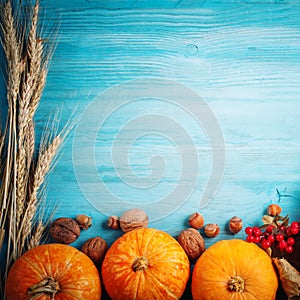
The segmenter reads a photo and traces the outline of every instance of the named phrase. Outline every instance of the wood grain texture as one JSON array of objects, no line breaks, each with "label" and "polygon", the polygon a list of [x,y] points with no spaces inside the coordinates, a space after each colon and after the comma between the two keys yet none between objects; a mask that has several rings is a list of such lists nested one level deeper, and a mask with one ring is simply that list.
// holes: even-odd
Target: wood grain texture
[{"label": "wood grain texture", "polygon": [[[42,5],[45,9],[44,24],[60,23],[59,40],[51,65],[46,89],[35,120],[40,133],[50,112],[58,106],[61,111],[61,125],[65,123],[74,110],[79,122],[82,115],[98,96],[126,81],[144,78],[167,79],[183,85],[197,93],[208,104],[218,121],[224,135],[226,161],[224,174],[220,188],[210,203],[201,210],[207,223],[219,223],[222,232],[216,239],[206,239],[207,246],[218,240],[233,238],[227,233],[226,224],[233,214],[243,218],[245,226],[258,224],[268,204],[278,200],[276,189],[293,197],[283,197],[280,202],[284,214],[289,214],[292,219],[300,219],[300,155],[299,113],[300,71],[300,2],[286,0],[246,1],[99,1],[93,0],[53,1],[43,0]],[[47,197],[51,203],[57,203],[58,207],[55,217],[64,216],[72,217],[79,213],[92,215],[94,224],[91,229],[83,233],[74,245],[79,246],[89,237],[100,235],[110,243],[122,233],[109,231],[105,227],[106,216],[87,200],[80,188],[74,169],[73,148],[82,149],[81,170],[86,170],[90,186],[90,193],[104,206],[110,200],[97,193],[99,184],[103,182],[111,193],[131,203],[158,201],[173,190],[180,178],[180,154],[177,148],[193,147],[197,149],[199,166],[196,187],[188,198],[183,200],[180,207],[162,219],[150,222],[150,226],[165,230],[175,237],[187,225],[188,216],[199,209],[199,202],[206,185],[212,162],[210,143],[205,131],[186,111],[165,103],[164,99],[144,99],[114,111],[99,130],[101,111],[95,111],[87,127],[87,133],[76,137],[78,143],[74,145],[74,134],[69,137],[54,171],[49,178]],[[119,177],[111,158],[111,148],[123,126],[136,118],[150,114],[167,116],[183,127],[191,137],[192,145],[185,145],[186,140],[174,131],[160,136],[155,133],[136,140],[129,140],[133,133],[124,131],[119,143],[119,152],[132,146],[128,154],[129,166],[132,170],[125,179]],[[134,184],[151,175],[151,159],[155,155],[163,155],[166,165],[165,177],[157,179],[159,184],[153,188],[133,188],[123,180],[128,180]],[[85,157],[86,146],[93,143],[95,148],[95,157]],[[94,164],[98,172],[98,177],[89,178],[89,169]],[[120,215],[125,209],[121,207],[115,207],[115,214]],[[108,107],[108,103],[100,102],[99,109]],[[118,170],[127,170],[128,166],[118,165]],[[175,143],[169,142],[171,137],[175,139]],[[237,237],[244,238],[242,231]],[[47,26],[43,28],[47,37]]]},{"label": "wood grain texture", "polygon": [[[54,106],[62,107],[62,124],[76,107],[79,116],[97,96],[121,83],[139,78],[169,79],[185,85],[200,95],[209,105],[217,118],[224,135],[226,150],[226,166],[220,189],[208,206],[202,209],[206,222],[218,222],[223,230],[217,239],[207,241],[208,245],[219,239],[232,238],[226,231],[226,223],[234,214],[242,217],[247,225],[257,224],[269,203],[277,201],[276,187],[294,197],[281,199],[284,212],[299,220],[299,126],[299,84],[300,80],[299,45],[300,30],[299,3],[271,1],[267,3],[207,1],[197,5],[196,1],[167,1],[163,4],[153,1],[110,2],[82,1],[67,3],[60,1],[46,1],[42,4],[57,15],[60,23],[59,41],[50,70],[46,92],[38,113],[37,122],[42,128],[45,117]],[[75,214],[85,212],[93,215],[95,225],[79,239],[78,244],[92,235],[100,234],[111,243],[119,233],[107,231],[102,227],[107,217],[94,209],[80,189],[74,173],[72,153],[75,147],[82,149],[82,157],[95,132],[99,133],[95,142],[95,162],[88,157],[81,161],[87,172],[94,162],[99,173],[97,177],[89,178],[91,192],[105,207],[107,198],[101,199],[101,194],[97,195],[97,185],[103,181],[110,191],[125,201],[135,203],[159,200],[176,186],[180,173],[180,155],[167,139],[155,135],[135,141],[128,154],[129,165],[136,174],[127,173],[131,181],[136,183],[139,178],[133,175],[148,176],[151,171],[149,160],[153,155],[161,154],[165,158],[168,168],[161,187],[143,190],[126,185],[116,172],[115,167],[122,169],[128,166],[114,166],[111,157],[111,147],[123,125],[139,116],[165,111],[165,115],[173,115],[177,123],[185,127],[198,151],[199,167],[197,186],[189,198],[182,202],[182,206],[166,218],[150,223],[153,227],[164,229],[175,236],[186,226],[189,214],[199,209],[199,200],[203,192],[211,166],[211,151],[208,139],[203,128],[180,111],[167,108],[160,99],[129,106],[114,112],[99,131],[97,115],[102,111],[95,112],[94,120],[87,126],[87,134],[78,139],[80,144],[73,145],[73,135],[66,143],[62,157],[50,178],[48,196],[59,204],[57,215]],[[120,144],[126,147],[134,141],[126,138],[126,131]],[[115,214],[121,214],[125,207],[116,207]],[[177,136],[177,146],[181,147],[184,141]],[[103,103],[103,109],[108,105]]]}]

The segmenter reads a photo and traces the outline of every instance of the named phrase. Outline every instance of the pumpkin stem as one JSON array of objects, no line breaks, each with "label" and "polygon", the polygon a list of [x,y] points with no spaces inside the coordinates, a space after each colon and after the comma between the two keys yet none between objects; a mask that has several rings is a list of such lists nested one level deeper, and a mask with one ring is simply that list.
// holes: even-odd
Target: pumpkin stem
[{"label": "pumpkin stem", "polygon": [[27,291],[27,294],[31,296],[28,300],[32,300],[38,297],[43,294],[46,294],[51,296],[51,299],[54,299],[55,295],[60,291],[60,287],[58,282],[56,281],[51,277],[47,277],[40,281],[40,282],[29,287]]},{"label": "pumpkin stem", "polygon": [[147,269],[148,265],[148,261],[145,257],[141,256],[142,257],[137,257],[133,263],[132,268],[134,272],[139,271],[143,271],[143,270]]},{"label": "pumpkin stem", "polygon": [[228,289],[231,291],[239,292],[243,292],[244,290],[244,280],[240,276],[236,275],[232,277],[231,277],[228,282]]}]

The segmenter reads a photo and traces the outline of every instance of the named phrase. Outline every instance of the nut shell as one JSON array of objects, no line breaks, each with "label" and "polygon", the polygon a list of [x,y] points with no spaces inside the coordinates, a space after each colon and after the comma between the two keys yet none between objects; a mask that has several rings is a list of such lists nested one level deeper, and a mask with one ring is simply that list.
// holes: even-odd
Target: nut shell
[{"label": "nut shell", "polygon": [[107,220],[107,226],[112,229],[116,230],[119,229],[120,225],[119,219],[118,216],[110,216]]},{"label": "nut shell", "polygon": [[90,227],[92,226],[92,218],[86,215],[81,214],[76,216],[76,221],[79,225],[80,228],[86,230]]},{"label": "nut shell", "polygon": [[231,218],[229,222],[229,229],[231,233],[236,234],[241,231],[242,227],[243,227],[243,223],[242,219],[236,216],[235,216]]},{"label": "nut shell", "polygon": [[148,225],[148,217],[144,210],[138,209],[139,208],[135,208],[125,212],[120,218],[119,220],[120,224],[120,226],[123,232],[127,232],[135,229],[142,228],[146,228]]},{"label": "nut shell", "polygon": [[270,204],[267,209],[267,211],[268,215],[273,216],[280,215],[280,214],[282,210],[282,209],[279,205],[275,204]]},{"label": "nut shell", "polygon": [[74,220],[70,218],[58,218],[50,225],[50,229],[49,232],[52,238],[58,242],[61,243],[65,244],[69,244],[73,242],[79,237],[80,233],[80,228],[77,222]]},{"label": "nut shell", "polygon": [[101,264],[108,248],[106,241],[102,238],[98,236],[98,237],[91,238],[89,239],[82,245],[81,250],[84,253],[97,265]]},{"label": "nut shell", "polygon": [[197,229],[199,229],[203,227],[204,225],[204,217],[200,214],[197,212],[195,213],[194,213],[190,216],[188,222],[189,220],[189,225],[194,228]]},{"label": "nut shell", "polygon": [[220,226],[219,228],[218,224],[212,223],[208,223],[210,224],[205,225],[204,230],[204,234],[205,232],[206,237],[212,238],[217,236],[220,232]]},{"label": "nut shell", "polygon": [[192,260],[195,260],[199,258],[205,250],[206,249],[204,240],[200,233],[196,229],[192,228],[188,228],[184,230],[183,230],[178,237],[178,241],[186,253],[188,257]]}]

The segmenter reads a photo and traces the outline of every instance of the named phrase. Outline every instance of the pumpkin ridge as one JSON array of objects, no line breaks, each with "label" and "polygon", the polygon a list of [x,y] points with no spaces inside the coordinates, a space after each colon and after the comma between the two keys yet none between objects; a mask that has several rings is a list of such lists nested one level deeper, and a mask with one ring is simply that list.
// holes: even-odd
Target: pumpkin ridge
[{"label": "pumpkin ridge", "polygon": [[151,279],[154,280],[158,286],[162,287],[168,294],[169,295],[175,299],[178,300],[178,297],[171,292],[167,287],[168,286],[166,286],[160,282],[157,278],[151,271],[151,270],[148,269],[147,271],[147,275],[148,275],[153,278]]},{"label": "pumpkin ridge", "polygon": [[[156,260],[155,263],[156,265],[162,263],[170,263],[170,262],[182,265],[183,266],[189,266],[189,263],[187,262],[183,262],[179,260],[175,259],[177,260],[172,260],[168,259],[166,260]],[[148,264],[151,266],[149,267],[153,266],[153,264]]]},{"label": "pumpkin ridge", "polygon": [[246,291],[243,293],[243,297],[245,297],[245,300],[249,300],[249,297],[251,297],[251,299],[250,300],[252,299],[255,300],[260,300],[262,299],[258,298],[250,293]]},{"label": "pumpkin ridge", "polygon": [[165,247],[173,244],[176,245],[177,245],[177,241],[175,240],[173,241],[169,241],[171,242],[165,243],[163,244],[158,247],[157,247],[154,249],[158,251],[159,250],[160,250]]},{"label": "pumpkin ridge", "polygon": [[[31,263],[31,257],[30,254],[29,255],[26,255],[26,253],[20,257],[20,259],[25,261],[28,264],[40,274],[42,270],[44,272],[45,276],[49,276],[53,277],[52,270],[51,268],[50,272],[51,270],[51,274],[49,274],[47,269],[46,268],[45,269],[43,264],[40,265],[41,269],[37,269],[39,268],[35,266]],[[56,245],[54,244],[46,244],[42,247],[47,247],[47,251],[48,259],[49,257],[48,263],[51,262],[50,256],[49,255],[50,251],[49,250],[52,246],[50,245]],[[29,256],[30,258],[29,260],[27,256]],[[40,249],[39,246],[36,248]],[[59,280],[58,278],[57,280]],[[73,260],[73,257],[72,258]]]},{"label": "pumpkin ridge", "polygon": [[[148,258],[147,254],[148,252],[148,248],[150,243],[153,239],[154,235],[159,231],[156,229],[151,229],[153,230],[151,234],[146,242],[145,247],[144,245],[144,249],[140,249],[140,247],[138,247],[140,251],[142,257],[143,256]],[[145,230],[142,231],[145,232]],[[138,239],[138,234],[137,237]],[[153,250],[152,248],[151,251]],[[137,231],[136,233],[138,233]]]},{"label": "pumpkin ridge", "polygon": [[[204,260],[204,256],[208,261],[209,259],[209,262],[213,264],[217,267],[219,272],[222,272],[222,276],[223,274],[225,279],[226,277],[226,280],[229,280],[230,277],[229,274],[227,274],[226,270],[221,268],[220,264],[219,263],[215,261],[214,257],[213,256],[215,256],[210,254],[210,253],[205,251],[201,256],[202,258],[202,255]],[[212,258],[211,257],[212,255]]]},{"label": "pumpkin ridge", "polygon": [[134,300],[136,300],[138,297],[139,292],[141,283],[141,279],[142,275],[144,278],[144,272],[141,272],[138,278],[138,282],[137,287],[135,291]]},{"label": "pumpkin ridge", "polygon": [[[119,287],[121,287],[121,289],[125,291],[128,284],[129,283],[133,281],[134,281],[134,279],[135,275],[136,277],[135,272],[132,273],[128,275],[127,276],[126,280],[123,282],[121,286],[119,284]],[[133,299],[134,299],[134,300],[138,298],[138,294],[139,288],[141,284],[141,276],[144,276],[144,272],[138,272],[139,275],[138,276],[137,288],[136,289],[135,288],[136,292]]]},{"label": "pumpkin ridge", "polygon": [[241,247],[244,243],[244,241],[236,239],[234,239],[232,243],[228,243],[225,245],[229,248],[228,249],[232,254],[230,262],[231,266],[230,269],[232,268],[234,271],[234,273],[229,280],[233,277],[232,276],[240,277],[243,281],[245,287],[246,283],[245,273],[244,273],[248,266],[251,261],[251,258],[252,257],[243,255],[243,262],[244,264],[244,259],[248,258],[248,260],[244,266],[244,268],[240,270],[238,267],[240,266],[235,262],[240,259],[238,253]]},{"label": "pumpkin ridge", "polygon": [[[244,266],[241,270],[237,268],[240,266],[236,262],[238,258],[239,260],[239,256],[235,255],[237,254],[237,250],[236,249],[240,250],[244,243],[246,243],[245,241],[236,239],[234,243],[229,243],[227,244],[230,249],[231,253],[233,253],[233,260],[234,272],[235,272],[234,276],[239,276],[243,279],[245,283],[244,285],[246,290],[247,281],[250,279],[250,281],[252,276],[249,277],[249,273],[253,272],[252,271],[251,269],[255,269],[255,267],[254,266],[250,268],[251,264],[253,264],[253,257],[251,256],[247,256],[243,255],[243,266]],[[260,249],[257,245],[251,244],[247,245],[253,248],[258,255],[260,254]],[[254,258],[255,257],[257,256],[253,254]],[[247,257],[247,261],[245,263],[245,261]],[[249,271],[247,272],[247,274],[245,270]]]},{"label": "pumpkin ridge", "polygon": [[[243,257],[243,262],[244,266],[243,268],[244,270],[248,270],[253,262],[252,256],[248,256],[248,255],[245,257]],[[257,247],[256,251],[256,253],[259,253],[259,251],[257,251],[257,250],[261,250],[255,245],[249,244],[249,246],[253,248],[253,250],[256,246]],[[247,276],[243,276],[244,280],[246,280],[250,278]],[[248,259],[245,263],[245,258],[249,258]],[[238,273],[237,271],[241,271],[236,269],[236,272]],[[244,241],[240,241],[243,243],[244,243]],[[234,248],[231,249],[234,251]],[[256,267],[254,266],[251,269]],[[245,243],[247,243],[246,241]],[[255,247],[252,247],[253,246]],[[246,277],[248,278],[245,278]]]},{"label": "pumpkin ridge", "polygon": [[[75,286],[74,288],[67,288],[61,289],[61,293],[65,293],[67,291],[75,291],[77,290]],[[80,295],[80,297],[76,295],[75,296],[72,292],[72,299],[83,300],[81,297]]]},{"label": "pumpkin ridge", "polygon": [[[246,280],[251,280],[256,277],[257,277],[257,274],[252,274],[254,275],[244,278]],[[265,274],[270,273],[274,273],[270,270],[268,270],[263,273]],[[254,284],[256,285],[260,282],[259,281]],[[252,285],[248,283],[247,285],[250,286],[248,285]]]},{"label": "pumpkin ridge", "polygon": [[[177,248],[178,248],[178,243],[175,239],[174,241],[169,242],[159,246],[160,247],[155,247],[155,249],[151,249],[151,254],[146,257],[150,260],[154,257],[156,262],[157,260],[158,262],[157,258],[157,253],[162,254],[160,253],[164,253],[164,251],[161,251],[163,248],[168,246],[173,245]],[[177,260],[173,261],[173,262],[177,262],[175,261]]]},{"label": "pumpkin ridge", "polygon": [[[54,278],[52,270],[51,263],[50,265],[51,260],[49,252],[50,252],[49,249],[49,245],[47,245],[47,257],[48,261],[47,262],[50,267],[49,268],[49,272],[52,273],[48,275],[52,277],[50,278],[57,279],[58,283],[60,280],[60,278]],[[46,273],[48,273],[47,271]]]},{"label": "pumpkin ridge", "polygon": [[[245,287],[245,291],[248,295],[249,294],[254,297],[254,299],[260,300],[262,299],[258,297],[254,295],[253,296],[252,288],[259,288],[257,287],[264,288],[265,286],[265,284],[262,279],[261,281],[258,280],[256,281],[251,284],[250,282],[249,284],[249,278]],[[270,273],[270,274],[273,273],[270,269],[269,271],[264,272],[264,275]],[[255,278],[256,277],[258,276],[254,275],[250,280]],[[276,290],[273,292],[276,293]]]},{"label": "pumpkin ridge", "polygon": [[38,267],[31,263],[30,259],[27,258],[27,256],[21,256],[20,259],[21,260],[25,261],[28,265],[38,273],[36,274],[41,274],[41,271],[44,271],[45,277],[47,274],[46,270],[42,265],[42,270],[39,270]]},{"label": "pumpkin ridge", "polygon": [[[71,261],[81,252],[75,252],[73,256],[70,258],[68,262],[66,262],[64,269],[60,270],[59,274],[60,275],[56,277],[57,282],[58,281],[62,281],[61,280],[65,275],[68,270],[69,270]],[[49,248],[49,244],[48,246],[48,256],[50,263],[51,261]],[[55,277],[52,274],[50,275],[53,277]],[[51,274],[52,272],[52,267],[51,269]],[[69,245],[68,247],[70,247]]]}]

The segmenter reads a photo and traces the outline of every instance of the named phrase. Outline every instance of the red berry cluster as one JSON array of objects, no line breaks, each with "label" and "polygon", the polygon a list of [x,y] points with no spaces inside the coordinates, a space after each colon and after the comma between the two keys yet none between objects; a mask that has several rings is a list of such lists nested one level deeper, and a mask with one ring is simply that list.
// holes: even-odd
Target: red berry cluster
[{"label": "red berry cluster", "polygon": [[280,251],[287,253],[293,253],[293,247],[295,243],[295,237],[300,231],[300,226],[298,222],[292,222],[289,226],[281,225],[277,226],[271,225],[266,226],[264,231],[260,228],[256,226],[252,227],[246,227],[245,232],[247,235],[246,241],[255,243],[260,244],[261,248],[267,249],[273,245],[279,248]]}]

